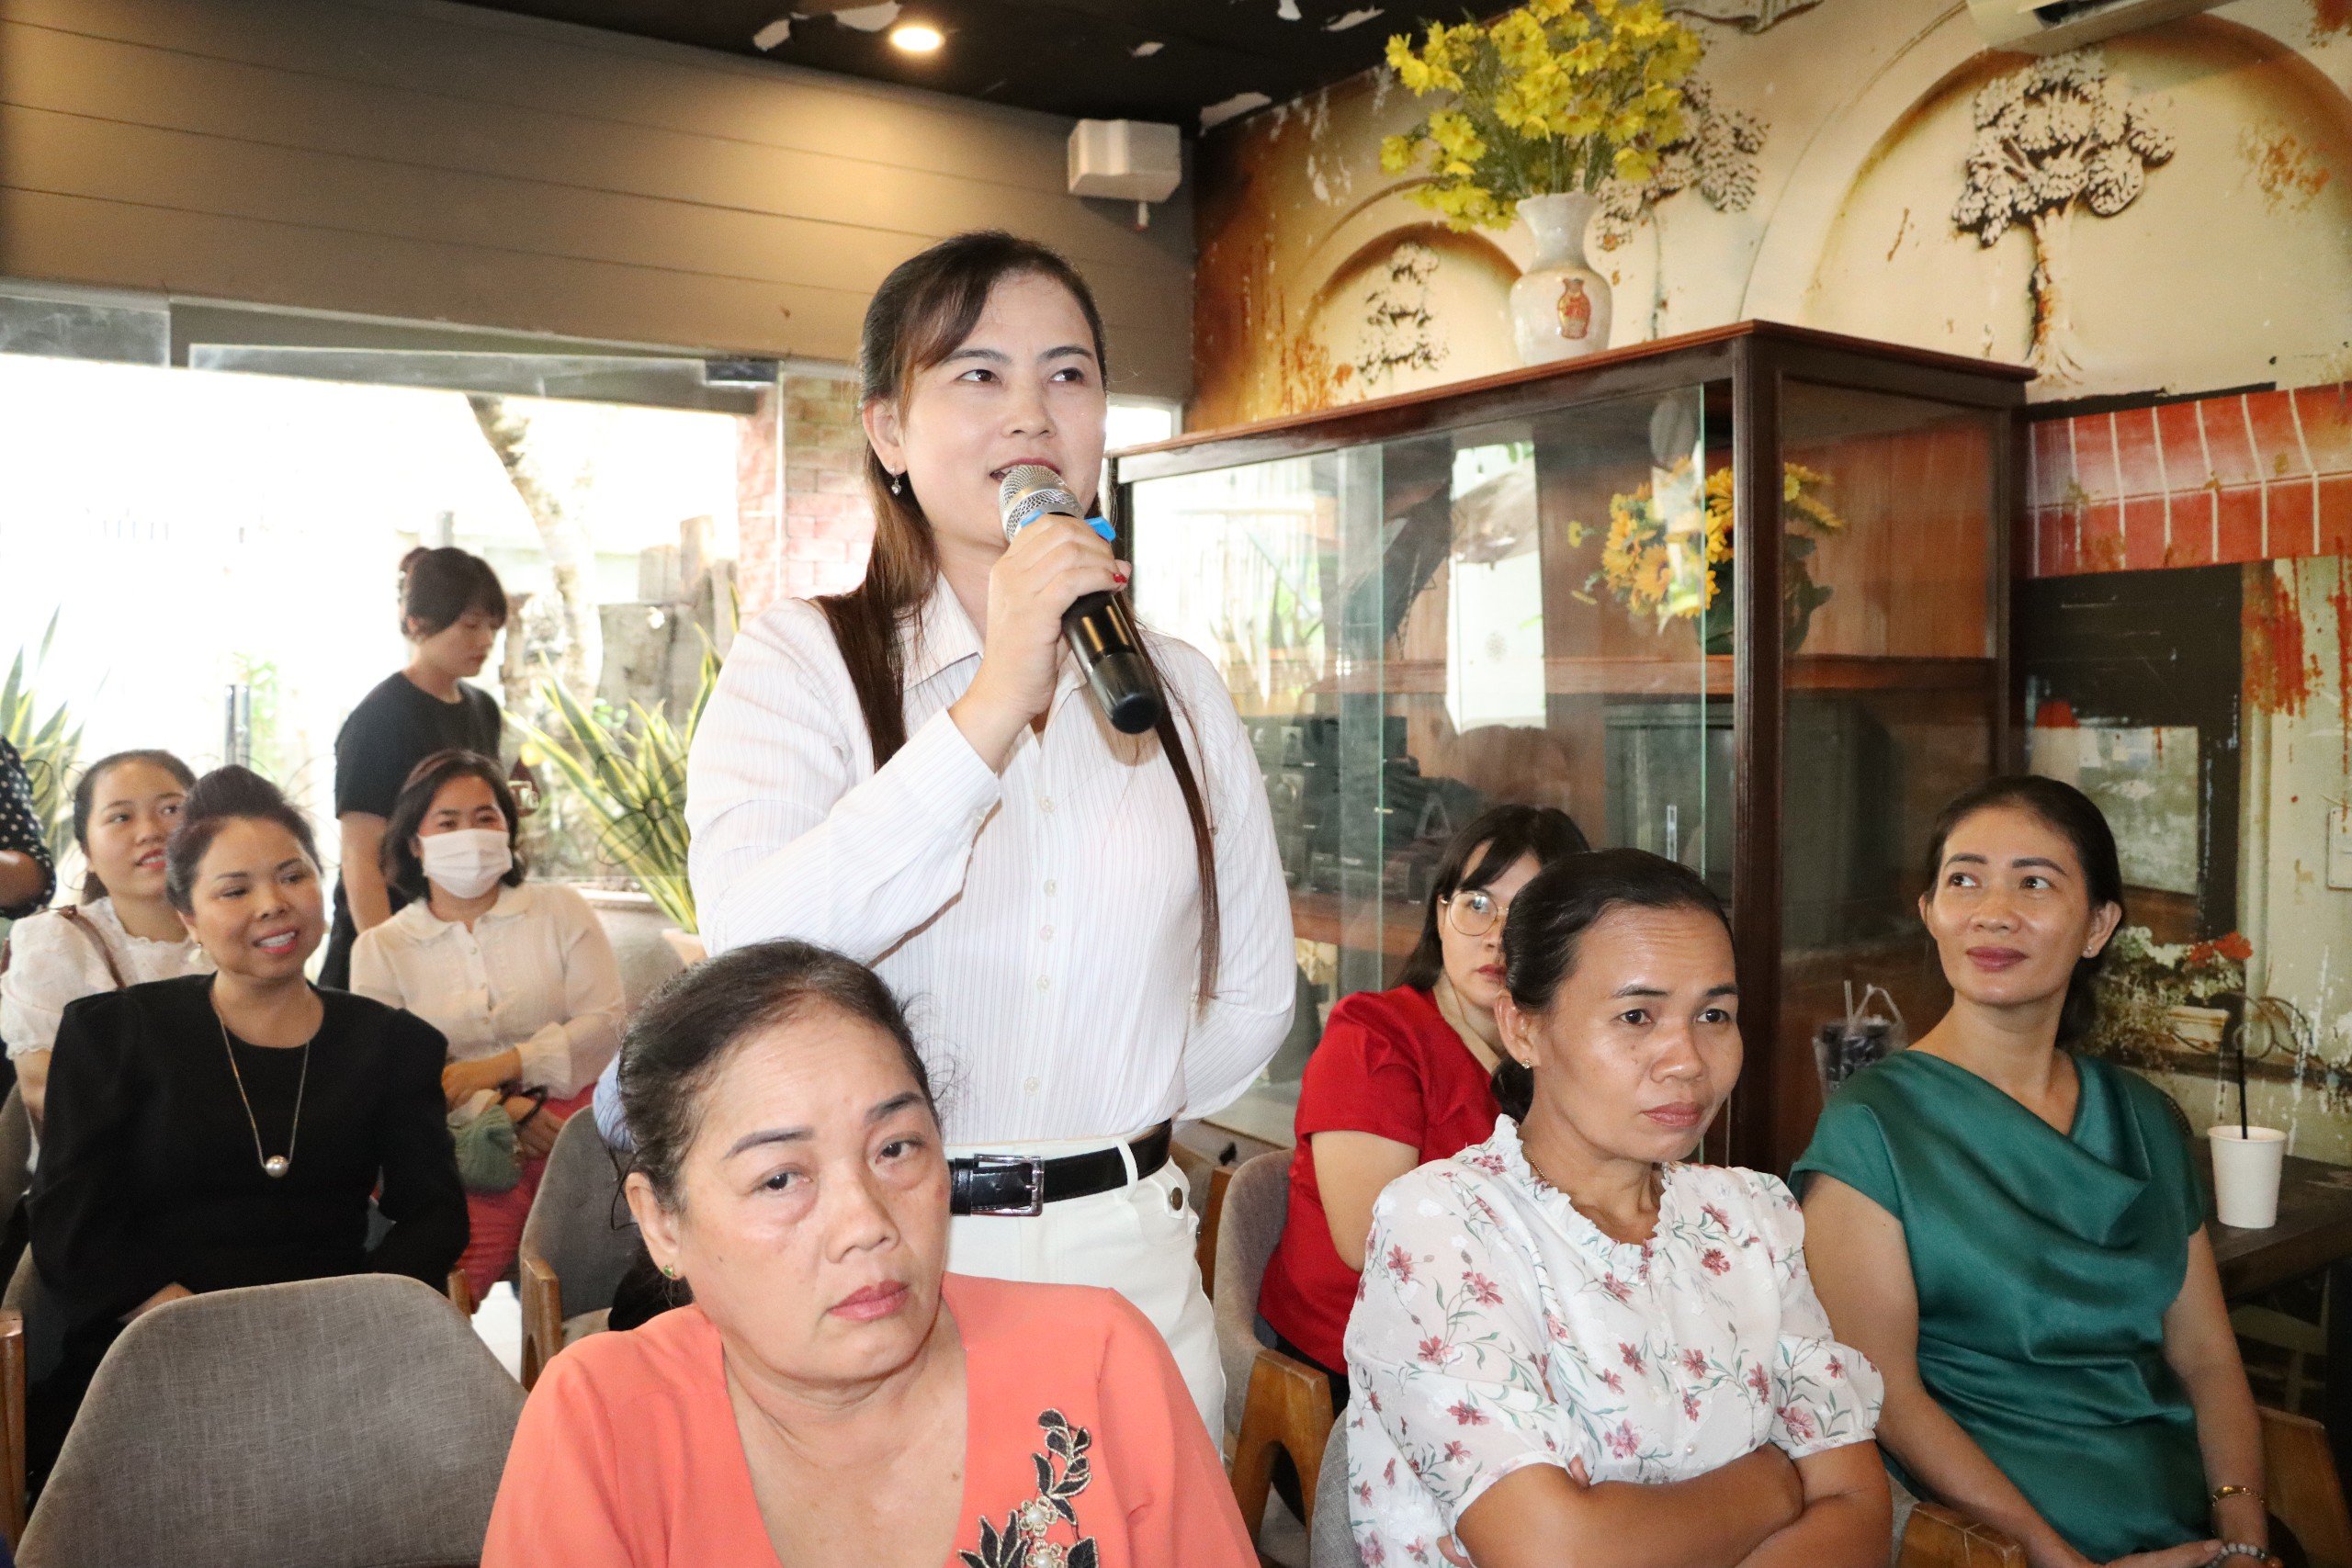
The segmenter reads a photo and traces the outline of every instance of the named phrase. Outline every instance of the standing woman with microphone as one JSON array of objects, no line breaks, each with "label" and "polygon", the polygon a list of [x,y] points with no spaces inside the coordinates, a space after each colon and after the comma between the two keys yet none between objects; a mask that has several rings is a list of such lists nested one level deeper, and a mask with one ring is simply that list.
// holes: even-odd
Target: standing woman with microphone
[{"label": "standing woman with microphone", "polygon": [[1128,568],[1078,517],[1047,512],[1007,538],[999,496],[1010,469],[1042,466],[1077,497],[1091,497],[1102,468],[1106,405],[1103,330],[1086,283],[1051,250],[998,231],[946,240],[893,270],[868,308],[862,336],[863,411],[876,534],[865,581],[849,594],[772,608],[738,639],[696,734],[688,773],[691,879],[712,950],[786,937],[819,943],[872,965],[912,1007],[923,1049],[941,1076],[954,1190],[949,1268],[963,1274],[1118,1288],[1159,1327],[1214,1431],[1223,1398],[1210,1311],[1194,1266],[1184,1181],[1169,1161],[1170,1122],[1226,1106],[1251,1083],[1289,1026],[1295,963],[1286,897],[1254,756],[1216,670],[1189,646],[1142,634],[1164,703],[1142,734],[1114,729],[1065,640],[1064,617],[1082,597],[1123,590]]}]

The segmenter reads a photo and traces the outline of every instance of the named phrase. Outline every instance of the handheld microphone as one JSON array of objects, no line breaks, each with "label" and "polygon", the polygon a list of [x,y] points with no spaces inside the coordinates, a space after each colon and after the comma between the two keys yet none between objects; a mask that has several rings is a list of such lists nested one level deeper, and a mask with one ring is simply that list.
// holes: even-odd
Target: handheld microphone
[{"label": "handheld microphone", "polygon": [[[1163,699],[1126,605],[1114,593],[1097,592],[1079,597],[1063,615],[1064,636],[1106,718],[1120,733],[1138,734],[1153,729],[1161,718]],[[1009,468],[1000,489],[1000,510],[1008,540],[1043,515],[1062,515],[1085,522],[1082,505],[1052,468],[1023,464]]]}]

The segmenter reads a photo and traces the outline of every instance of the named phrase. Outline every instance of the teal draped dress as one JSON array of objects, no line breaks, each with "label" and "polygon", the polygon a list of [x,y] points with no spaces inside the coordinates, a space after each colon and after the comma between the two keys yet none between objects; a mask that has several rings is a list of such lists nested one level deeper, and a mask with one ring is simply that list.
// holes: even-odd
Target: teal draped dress
[{"label": "teal draped dress", "polygon": [[1925,1387],[2060,1534],[2094,1562],[2207,1538],[2210,1510],[2192,1406],[2163,1355],[2163,1316],[2181,1292],[2190,1237],[2205,1221],[2205,1199],[2175,1110],[2158,1089],[2120,1067],[2076,1055],[2082,1092],[2073,1129],[2063,1134],[1980,1076],[1916,1049],[1896,1055],[1851,1079],[1832,1098],[1791,1178],[1801,1193],[1812,1173],[1835,1177],[1903,1223],[1919,1306],[1917,1365]]}]

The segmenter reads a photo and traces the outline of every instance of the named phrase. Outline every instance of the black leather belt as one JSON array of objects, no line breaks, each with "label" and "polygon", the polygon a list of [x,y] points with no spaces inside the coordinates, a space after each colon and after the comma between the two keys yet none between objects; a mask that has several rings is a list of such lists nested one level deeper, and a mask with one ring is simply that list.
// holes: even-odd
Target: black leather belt
[{"label": "black leather belt", "polygon": [[[1127,1164],[1121,1148],[1114,1147],[1084,1154],[1057,1157],[984,1155],[951,1158],[951,1213],[957,1215],[1033,1217],[1041,1214],[1046,1204],[1118,1190],[1128,1184]],[[1125,1145],[1132,1156],[1136,1180],[1153,1175],[1169,1161],[1172,1134],[1171,1123],[1162,1123]]]}]

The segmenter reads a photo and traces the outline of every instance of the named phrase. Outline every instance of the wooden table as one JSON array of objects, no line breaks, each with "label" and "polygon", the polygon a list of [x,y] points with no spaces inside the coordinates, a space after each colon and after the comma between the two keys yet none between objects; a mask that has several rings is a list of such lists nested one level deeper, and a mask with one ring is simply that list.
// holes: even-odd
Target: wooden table
[{"label": "wooden table", "polygon": [[[2211,1235],[2225,1296],[2234,1303],[2292,1280],[2325,1271],[2330,1293],[2324,1417],[2341,1473],[2352,1477],[2352,1168],[2289,1156],[2284,1164],[2277,1224],[2265,1230],[2245,1230],[2211,1222]],[[2199,1150],[2210,1192],[2211,1175],[2210,1147]]]}]

